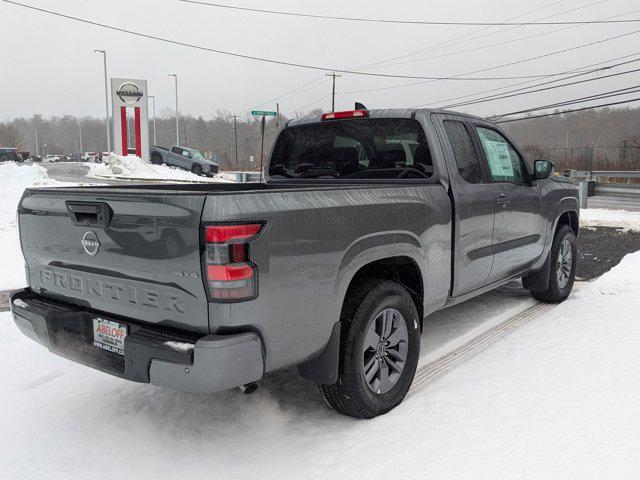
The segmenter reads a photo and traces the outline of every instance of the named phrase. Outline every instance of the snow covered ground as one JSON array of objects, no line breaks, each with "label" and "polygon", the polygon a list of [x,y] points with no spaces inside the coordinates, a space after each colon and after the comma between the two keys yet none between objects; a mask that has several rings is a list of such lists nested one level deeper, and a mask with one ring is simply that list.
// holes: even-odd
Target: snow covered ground
[{"label": "snow covered ground", "polygon": [[[360,478],[535,479],[568,478],[593,479],[634,478],[640,469],[640,406],[639,348],[640,252],[625,257],[622,263],[599,279],[585,285],[567,301],[544,314],[413,395],[391,413],[370,421],[356,421],[336,414],[321,402],[313,385],[298,378],[293,370],[270,375],[257,393],[244,398],[237,390],[215,395],[186,394],[129,383],[59,358],[19,334],[7,313],[0,315],[0,350],[4,355],[0,378],[4,393],[0,397],[0,478],[108,479],[119,478],[159,479],[168,478]],[[463,321],[476,304],[487,305],[483,297],[448,310],[447,322]],[[425,354],[438,347],[428,335],[422,340]],[[490,310],[500,308],[499,300],[494,296]]]},{"label": "snow covered ground", "polygon": [[223,174],[219,174],[211,178],[196,175],[188,171],[164,165],[155,165],[144,161],[138,157],[132,156],[125,157],[113,154],[104,159],[104,163],[84,163],[90,168],[87,177],[97,179],[105,178],[157,180],[208,183],[215,183],[232,181],[228,177]]},{"label": "snow covered ground", "polygon": [[640,212],[624,210],[620,210],[597,208],[590,208],[581,210],[580,215],[580,220],[581,226],[595,227],[604,226],[613,226],[622,228],[626,230],[640,231]]},{"label": "snow covered ground", "polygon": [[49,178],[45,169],[38,165],[25,165],[12,162],[2,162],[0,166],[0,253],[0,291],[18,288],[24,285],[24,264],[20,250],[16,222],[16,212],[19,201],[25,188],[49,186],[66,186],[71,184],[60,182]]}]

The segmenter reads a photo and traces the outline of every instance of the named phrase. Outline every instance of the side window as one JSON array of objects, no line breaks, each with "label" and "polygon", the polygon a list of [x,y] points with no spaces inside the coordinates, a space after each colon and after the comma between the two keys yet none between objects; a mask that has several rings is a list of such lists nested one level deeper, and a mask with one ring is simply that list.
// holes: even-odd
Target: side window
[{"label": "side window", "polygon": [[523,166],[523,162],[518,154],[501,134],[493,130],[481,127],[476,127],[477,132],[482,144],[487,160],[493,181],[502,182],[524,183],[526,177]]},{"label": "side window", "polygon": [[180,147],[176,146],[174,146],[173,148],[172,146],[171,152],[176,154],[180,155],[182,150]]},{"label": "side window", "polygon": [[479,160],[470,136],[466,128],[462,122],[456,121],[445,121],[444,126],[452,147],[459,174],[463,179],[469,183],[482,183],[482,177]]}]

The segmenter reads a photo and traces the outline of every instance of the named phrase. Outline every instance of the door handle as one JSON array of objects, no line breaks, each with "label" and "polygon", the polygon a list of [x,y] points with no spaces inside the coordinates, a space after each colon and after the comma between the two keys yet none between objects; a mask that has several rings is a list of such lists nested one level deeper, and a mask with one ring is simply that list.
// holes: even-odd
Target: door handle
[{"label": "door handle", "polygon": [[510,201],[505,193],[500,193],[496,200],[496,203],[500,205],[504,208],[510,203]]}]

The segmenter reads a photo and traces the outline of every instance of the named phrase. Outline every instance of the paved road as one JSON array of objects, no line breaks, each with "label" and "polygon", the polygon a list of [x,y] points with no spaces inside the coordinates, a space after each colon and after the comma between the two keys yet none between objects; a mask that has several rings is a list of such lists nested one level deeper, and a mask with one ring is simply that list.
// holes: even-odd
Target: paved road
[{"label": "paved road", "polygon": [[588,200],[588,208],[595,208],[618,209],[640,212],[640,195],[636,198],[632,197],[620,197],[598,196],[596,197],[590,197]]}]

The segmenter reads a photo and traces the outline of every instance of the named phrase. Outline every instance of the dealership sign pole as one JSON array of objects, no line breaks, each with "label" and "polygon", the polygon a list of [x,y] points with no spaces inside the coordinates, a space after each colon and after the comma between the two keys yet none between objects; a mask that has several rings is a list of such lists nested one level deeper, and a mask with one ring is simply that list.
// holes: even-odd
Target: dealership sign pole
[{"label": "dealership sign pole", "polygon": [[146,80],[111,78],[111,87],[114,127],[114,152],[124,156],[128,156],[128,136],[127,109],[132,108],[134,112],[135,150],[137,156],[146,161],[149,159],[148,105],[147,84]]}]

